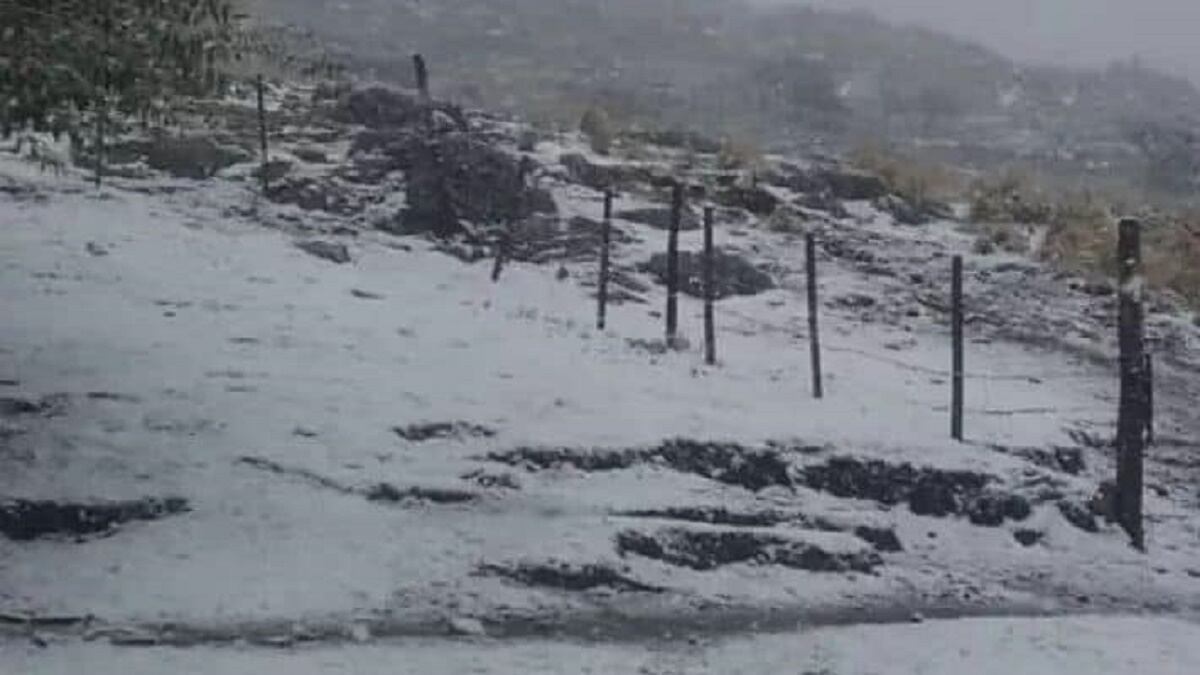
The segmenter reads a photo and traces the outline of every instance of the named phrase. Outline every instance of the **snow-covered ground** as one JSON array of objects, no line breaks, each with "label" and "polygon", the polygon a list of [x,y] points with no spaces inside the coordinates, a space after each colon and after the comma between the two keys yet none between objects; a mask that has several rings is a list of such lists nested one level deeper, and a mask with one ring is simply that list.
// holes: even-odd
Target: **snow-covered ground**
[{"label": "snow-covered ground", "polygon": [[[992,529],[797,487],[753,491],[646,460],[615,471],[586,471],[568,463],[539,472],[488,460],[485,455],[523,447],[644,448],[677,437],[760,445],[784,441],[782,455],[796,469],[842,456],[988,474],[1004,489],[1030,496],[1042,488],[1083,501],[1112,470],[1104,451],[1083,449],[1088,468],[1078,475],[1050,472],[996,449],[1071,447],[1072,429],[1104,434],[1113,424],[1115,383],[1106,369],[1081,359],[978,335],[969,348],[968,444],[948,441],[948,335],[934,320],[864,321],[860,309],[836,301],[894,285],[833,259],[823,262],[826,399],[810,397],[799,248],[788,236],[722,227],[719,239],[774,265],[782,287],[760,295],[722,301],[717,313],[720,365],[702,364],[699,303],[684,297],[680,317],[693,348],[661,354],[629,343],[661,337],[661,289],[648,291],[649,304],[611,307],[608,331],[594,330],[595,303],[578,281],[595,273],[589,266],[509,265],[496,285],[488,263],[464,265],[421,240],[368,231],[328,239],[347,245],[354,262],[340,266],[300,250],[289,232],[263,227],[274,211],[238,183],[171,184],[169,190],[90,189],[74,178],[52,179],[3,156],[0,171],[0,396],[55,402],[47,413],[0,418],[0,497],[84,502],[174,495],[188,499],[191,512],[77,541],[0,542],[0,616],[5,632],[22,637],[28,617],[52,648],[26,648],[24,638],[0,646],[0,666],[15,662],[15,672],[189,672],[637,672],[777,672],[1007,672],[1006,655],[1020,654],[1020,672],[1058,672],[1065,662],[1086,672],[1129,672],[1129,658],[1163,665],[1144,672],[1193,672],[1195,626],[1164,619],[996,620],[825,630],[664,650],[543,643],[378,646],[267,651],[122,651],[71,636],[133,636],[161,642],[258,641],[426,635],[475,618],[488,633],[586,635],[620,617],[660,617],[661,631],[725,611],[761,611],[775,631],[822,611],[831,624],[880,611],[962,613],[1148,610],[1194,613],[1200,609],[1194,486],[1165,483],[1148,495],[1151,554],[1132,552],[1115,527],[1088,534],[1068,524],[1052,501],[1036,502],[1030,519]],[[747,532],[846,555],[870,548],[850,532],[862,525],[893,530],[903,545],[873,573],[819,573],[751,560],[700,570],[616,551],[613,541],[624,533],[677,527],[677,520],[621,516],[626,511],[712,506],[755,513],[777,509],[846,526],[835,528],[782,523]],[[903,232],[864,205],[823,237],[886,237],[890,254],[967,251],[972,240],[947,223]],[[485,571],[526,563],[579,568],[597,564],[663,593],[622,592],[608,586],[573,592],[515,583]],[[469,503],[363,498],[379,485],[465,491]],[[424,422],[464,422],[489,429],[420,442],[401,438],[393,429]],[[620,249],[617,263],[637,263],[666,245],[663,232],[621,221],[639,240]],[[555,189],[563,215],[599,215],[598,195],[573,185]],[[1013,540],[1016,529],[1037,530],[1042,540],[1028,547]],[[683,248],[696,249],[700,233],[684,233]],[[55,628],[52,618],[93,617]],[[645,205],[628,197],[617,208]]]},{"label": "snow-covered ground", "polygon": [[217,649],[124,649],[101,644],[52,645],[48,647],[0,643],[0,660],[7,672],[46,675],[164,675],[168,673],[202,673],[206,675],[323,675],[351,673],[358,675],[433,675],[466,673],[626,675],[630,673],[649,675],[801,673],[816,675],[1059,675],[1070,672],[1104,675],[1151,673],[1158,675],[1188,675],[1200,671],[1199,625],[1164,619],[1082,617],[1038,620],[980,619],[920,624],[831,628],[710,643],[678,643],[653,646],[548,642],[517,643],[416,641],[399,644],[269,650],[232,647]]}]

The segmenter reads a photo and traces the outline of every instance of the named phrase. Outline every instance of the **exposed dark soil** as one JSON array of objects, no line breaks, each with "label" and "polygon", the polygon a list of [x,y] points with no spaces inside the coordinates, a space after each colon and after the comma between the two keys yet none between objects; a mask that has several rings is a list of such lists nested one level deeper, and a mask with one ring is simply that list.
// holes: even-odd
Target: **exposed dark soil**
[{"label": "exposed dark soil", "polygon": [[25,541],[54,536],[82,536],[108,532],[129,521],[150,521],[190,511],[188,500],[178,497],[168,497],[121,501],[88,503],[18,500],[0,502],[0,533],[13,540]]},{"label": "exposed dark soil", "polygon": [[741,486],[756,492],[772,486],[791,487],[790,465],[780,451],[772,449],[755,449],[731,443],[702,442],[684,439],[674,439],[652,448],[628,449],[519,448],[509,451],[488,453],[487,459],[533,470],[542,470],[557,467],[568,466],[587,472],[627,469],[635,465],[653,463],[663,464],[677,471],[699,475],[722,483]]},{"label": "exposed dark soil", "polygon": [[526,585],[566,591],[580,592],[598,588],[606,588],[627,592],[645,592],[660,593],[664,589],[639,582],[624,575],[608,566],[596,564],[575,565],[564,563],[536,563],[524,562],[512,566],[489,564],[479,567],[480,574],[502,577]]},{"label": "exposed dark soil", "polygon": [[831,553],[814,544],[795,540],[772,533],[743,530],[696,530],[680,527],[660,529],[652,534],[634,530],[623,531],[617,535],[617,550],[622,555],[634,554],[658,560],[674,565],[704,571],[735,563],[751,563],[780,566],[817,572],[870,572],[883,562],[875,552]]},{"label": "exposed dark soil", "polygon": [[403,439],[412,442],[422,442],[441,439],[490,438],[496,436],[496,431],[486,426],[462,421],[452,421],[450,422],[439,422],[414,424],[402,427],[394,427],[393,431]]}]

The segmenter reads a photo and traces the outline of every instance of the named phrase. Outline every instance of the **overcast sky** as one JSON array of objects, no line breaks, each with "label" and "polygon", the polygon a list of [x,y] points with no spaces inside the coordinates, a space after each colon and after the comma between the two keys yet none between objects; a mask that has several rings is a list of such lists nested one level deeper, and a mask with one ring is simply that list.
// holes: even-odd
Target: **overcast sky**
[{"label": "overcast sky", "polygon": [[1200,0],[757,0],[766,3],[794,3],[846,9],[865,7],[890,20],[925,25],[977,40],[1016,58],[1072,64],[1101,64],[1138,53],[1149,63],[1190,77],[1200,83]]}]

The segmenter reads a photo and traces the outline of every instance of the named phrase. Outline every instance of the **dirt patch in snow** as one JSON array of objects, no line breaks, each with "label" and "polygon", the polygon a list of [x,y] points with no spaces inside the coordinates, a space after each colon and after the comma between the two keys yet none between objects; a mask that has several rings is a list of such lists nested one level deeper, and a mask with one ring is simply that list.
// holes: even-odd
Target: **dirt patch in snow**
[{"label": "dirt patch in snow", "polygon": [[680,527],[663,528],[651,534],[635,530],[622,531],[617,537],[617,550],[623,556],[633,554],[700,571],[705,571],[736,563],[751,563],[765,565],[775,565],[816,572],[871,572],[883,562],[874,551],[831,552],[816,544],[789,538],[780,534],[736,529],[692,529]]},{"label": "dirt patch in snow", "polygon": [[917,468],[910,464],[892,464],[879,460],[865,461],[845,456],[801,468],[801,483],[812,489],[832,494],[838,497],[870,500],[886,505],[906,503],[914,514],[941,517],[953,515],[967,516],[975,525],[999,526],[1006,520],[1022,521],[1030,515],[1031,505],[1023,496],[988,488],[996,481],[995,477],[971,471],[955,471],[930,468]]},{"label": "dirt patch in snow", "polygon": [[12,540],[25,541],[54,536],[79,537],[110,532],[122,524],[133,521],[151,521],[187,512],[191,509],[186,499],[174,497],[90,503],[19,500],[0,502],[0,533]]},{"label": "dirt patch in snow", "polygon": [[840,525],[821,517],[812,517],[802,513],[788,513],[772,509],[751,511],[731,511],[723,507],[702,506],[619,511],[613,514],[621,517],[669,520],[736,527],[759,528],[769,528],[777,525],[788,524],[798,527],[825,532],[849,532],[861,540],[870,544],[879,552],[898,552],[904,549],[893,528],[864,525]]},{"label": "dirt patch in snow", "polygon": [[393,431],[401,438],[410,442],[422,442],[446,439],[462,440],[468,438],[493,438],[498,432],[486,426],[462,421],[419,423],[401,427],[394,427]]},{"label": "dirt patch in snow", "polygon": [[790,463],[775,449],[754,449],[732,443],[703,442],[685,439],[674,439],[652,448],[616,449],[542,448],[519,448],[508,451],[488,453],[486,459],[532,470],[542,470],[560,467],[570,467],[587,472],[627,469],[639,465],[662,465],[681,472],[695,474],[722,483],[741,486],[756,492],[774,486],[791,487]]}]

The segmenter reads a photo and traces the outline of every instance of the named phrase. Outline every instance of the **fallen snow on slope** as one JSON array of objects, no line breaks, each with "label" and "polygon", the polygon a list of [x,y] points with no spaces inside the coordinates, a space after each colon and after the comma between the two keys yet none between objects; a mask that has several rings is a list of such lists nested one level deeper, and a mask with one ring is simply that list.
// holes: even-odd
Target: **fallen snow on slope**
[{"label": "fallen snow on slope", "polygon": [[[1065,440],[1064,426],[1110,424],[1112,385],[1093,368],[1000,342],[972,344],[969,360],[974,373],[1065,373],[1048,381],[997,380],[972,389],[971,446],[947,441],[947,336],[862,323],[845,314],[827,314],[827,399],[811,399],[800,296],[794,287],[720,303],[720,367],[704,366],[698,349],[653,355],[626,342],[660,337],[661,290],[648,293],[652,305],[612,307],[608,332],[593,329],[594,304],[573,280],[558,281],[552,267],[509,265],[500,284],[491,284],[489,264],[462,265],[417,239],[396,240],[374,231],[343,240],[355,262],[338,266],[297,249],[290,236],[240,215],[256,205],[235,185],[223,184],[150,195],[48,182],[6,159],[1,170],[51,198],[0,198],[0,297],[8,320],[0,324],[0,379],[13,382],[3,393],[31,397],[68,393],[65,415],[18,420],[0,462],[0,495],[77,501],[177,494],[190,500],[192,513],[82,542],[0,543],[0,608],[39,615],[96,615],[108,621],[300,621],[307,617],[485,616],[620,604],[604,588],[578,595],[525,588],[478,572],[483,564],[552,561],[583,565],[601,562],[671,594],[637,602],[686,609],[734,604],[867,604],[879,598],[923,596],[930,601],[1038,600],[1052,587],[1085,604],[1106,598],[1195,605],[1194,541],[1172,502],[1151,495],[1149,509],[1175,518],[1154,531],[1154,558],[1132,554],[1114,529],[1087,535],[1067,525],[1049,503],[1038,508],[1029,524],[1047,533],[1043,545],[1022,548],[1009,533],[802,490],[749,491],[647,462],[622,471],[591,473],[566,466],[528,473],[479,459],[488,452],[522,446],[639,447],[677,436],[756,443],[793,438],[841,454],[988,473],[1009,486],[1027,479],[1028,463],[985,449],[983,442],[1048,447]],[[875,575],[824,575],[744,561],[700,572],[614,551],[613,538],[633,524],[614,511],[696,504],[797,509],[812,515],[895,527],[905,546]],[[387,504],[362,498],[382,482],[401,489],[470,489],[479,499],[471,504]],[[464,421],[496,430],[495,437],[405,442],[392,428],[438,421]],[[478,471],[514,470],[521,490],[479,489],[462,476]],[[830,265],[821,290],[830,298],[854,292],[864,279]],[[1090,475],[1055,477],[1055,489],[1082,497],[1092,489],[1103,462]],[[664,234],[642,227],[627,263],[661,247]],[[780,260],[798,257],[777,238],[753,232],[750,242]],[[699,304],[684,298],[681,312],[686,335],[698,335]],[[599,209],[594,196],[564,204],[565,213]],[[860,545],[840,532],[823,536],[841,546]],[[901,355],[885,345],[908,340]]]}]

